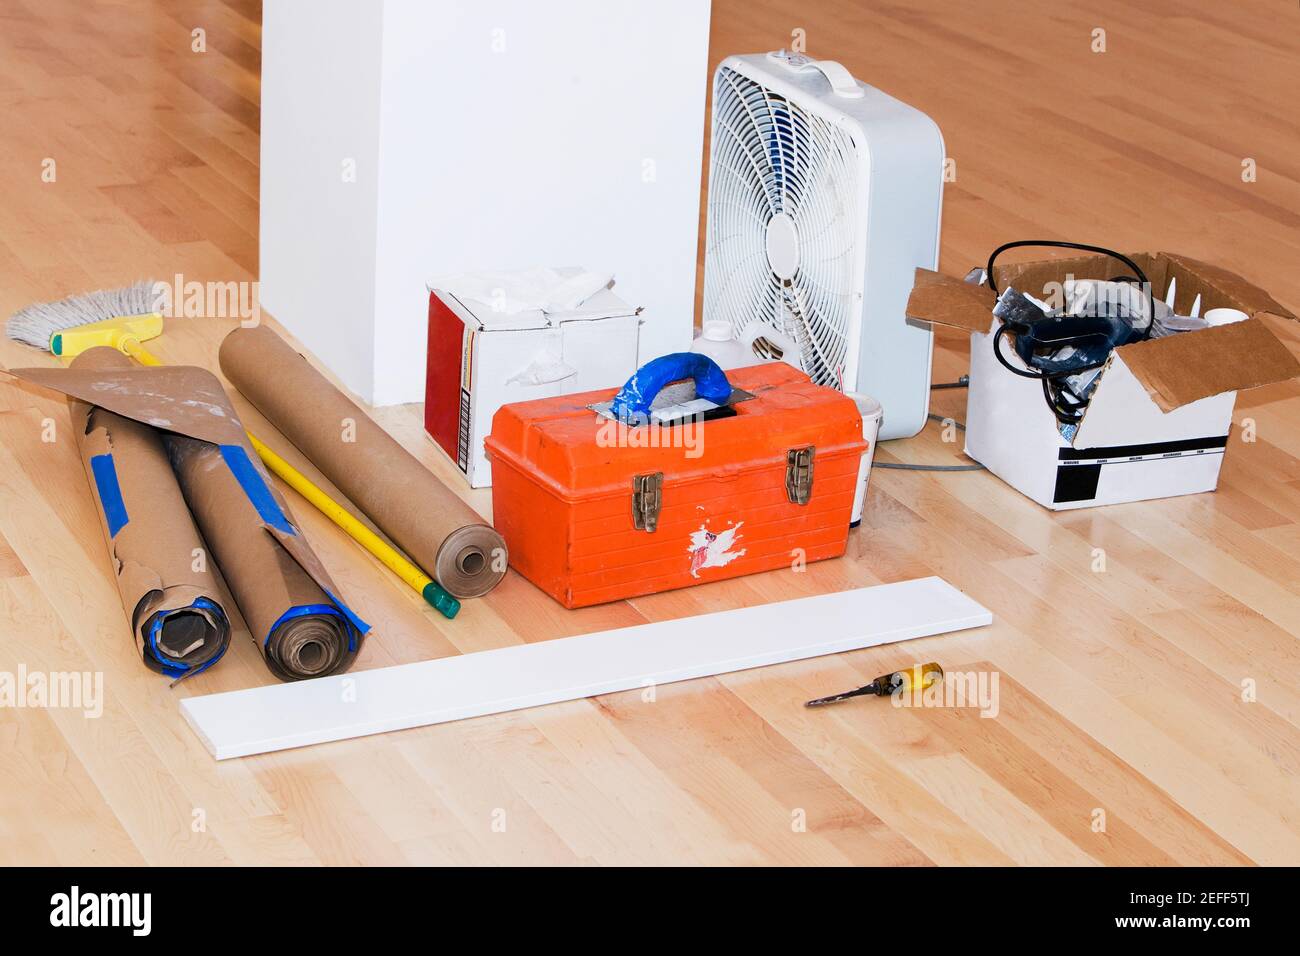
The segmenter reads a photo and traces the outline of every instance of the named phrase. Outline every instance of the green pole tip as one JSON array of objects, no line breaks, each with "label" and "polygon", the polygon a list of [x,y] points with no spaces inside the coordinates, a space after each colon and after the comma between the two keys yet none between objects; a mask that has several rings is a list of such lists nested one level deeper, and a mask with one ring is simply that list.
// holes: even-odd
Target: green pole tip
[{"label": "green pole tip", "polygon": [[461,602],[434,581],[430,581],[422,591],[423,598],[432,606],[449,619],[454,619],[461,608]]}]

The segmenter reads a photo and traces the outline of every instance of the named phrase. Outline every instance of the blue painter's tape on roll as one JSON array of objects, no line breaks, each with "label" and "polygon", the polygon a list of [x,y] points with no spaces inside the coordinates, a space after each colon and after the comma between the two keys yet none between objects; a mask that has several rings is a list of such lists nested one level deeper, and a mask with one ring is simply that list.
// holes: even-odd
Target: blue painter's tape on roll
[{"label": "blue painter's tape on roll", "polygon": [[339,608],[332,605],[325,605],[303,605],[291,607],[280,616],[274,623],[264,639],[264,645],[269,643],[271,636],[287,621],[301,616],[322,614],[338,617],[343,617]]},{"label": "blue painter's tape on roll", "polygon": [[264,639],[264,645],[269,643],[272,635],[287,621],[301,616],[323,614],[341,618],[348,624],[349,645],[348,649],[349,653],[355,652],[358,638],[369,630],[370,626],[359,618],[349,609],[327,591],[326,594],[337,603],[330,605],[304,605],[292,607],[277,619]]},{"label": "blue painter's tape on roll", "polygon": [[169,677],[193,676],[207,669],[223,657],[227,648],[223,644],[212,657],[195,666],[174,660],[163,653],[158,647],[158,641],[161,636],[165,622],[172,615],[194,609],[207,610],[219,619],[219,626],[228,626],[224,610],[209,599],[199,597],[187,608],[174,609],[170,613],[157,615],[153,621],[148,634],[148,649],[151,657],[160,667],[162,673]]},{"label": "blue painter's tape on roll", "polygon": [[353,627],[355,633],[350,633],[349,652],[356,650],[356,636],[363,636],[369,631],[370,625],[358,617],[347,605],[342,602],[331,592],[327,590],[325,592]]},{"label": "blue painter's tape on roll", "polygon": [[222,456],[264,522],[280,531],[290,534],[296,534],[296,530],[276,501],[261,474],[253,464],[244,448],[239,445],[228,444],[219,446]]},{"label": "blue painter's tape on roll", "polygon": [[109,453],[90,457],[91,467],[110,537],[112,539],[129,520],[122,496],[112,455]]},{"label": "blue painter's tape on roll", "polygon": [[662,388],[673,382],[689,378],[694,379],[696,396],[722,406],[729,401],[733,389],[722,369],[709,356],[692,352],[679,352],[662,356],[647,363],[637,370],[618,392],[611,404],[611,413],[621,421],[644,420],[648,417],[654,399]]}]

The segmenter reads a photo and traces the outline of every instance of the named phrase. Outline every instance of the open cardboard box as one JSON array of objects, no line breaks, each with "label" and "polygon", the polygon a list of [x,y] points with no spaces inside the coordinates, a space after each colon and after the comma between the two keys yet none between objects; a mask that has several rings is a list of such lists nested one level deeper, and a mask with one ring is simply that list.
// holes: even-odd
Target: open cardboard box
[{"label": "open cardboard box", "polygon": [[[1177,279],[1176,313],[1187,314],[1196,295],[1202,295],[1202,312],[1224,306],[1247,312],[1249,320],[1121,346],[1112,352],[1072,441],[1066,441],[1044,400],[1040,383],[1008,372],[993,355],[993,335],[1000,323],[991,315],[996,298],[990,287],[918,268],[906,316],[971,332],[971,359],[965,453],[1047,509],[1062,510],[1215,490],[1238,390],[1279,382],[1300,375],[1300,363],[1259,317],[1266,314],[1294,321],[1296,317],[1259,287],[1226,270],[1173,253],[1131,253],[1131,257],[1145,272],[1158,298],[1173,277]],[[998,289],[1010,287],[1049,300],[1067,279],[1110,279],[1127,270],[1107,256],[1085,256],[1005,264],[994,269]],[[1005,342],[1004,355],[1019,365],[1019,359]]]}]

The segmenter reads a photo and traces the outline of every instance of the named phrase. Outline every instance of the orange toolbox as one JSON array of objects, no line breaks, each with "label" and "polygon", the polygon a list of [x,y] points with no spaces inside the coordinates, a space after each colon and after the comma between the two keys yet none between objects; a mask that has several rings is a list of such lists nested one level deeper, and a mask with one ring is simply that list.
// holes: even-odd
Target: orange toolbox
[{"label": "orange toolbox", "polygon": [[845,552],[860,458],[867,447],[856,402],[782,362],[724,372],[702,354],[675,353],[646,364],[620,391],[605,390],[503,405],[496,413],[485,445],[492,469],[494,524],[507,541],[512,567],[568,608],[582,607],[839,556]]}]

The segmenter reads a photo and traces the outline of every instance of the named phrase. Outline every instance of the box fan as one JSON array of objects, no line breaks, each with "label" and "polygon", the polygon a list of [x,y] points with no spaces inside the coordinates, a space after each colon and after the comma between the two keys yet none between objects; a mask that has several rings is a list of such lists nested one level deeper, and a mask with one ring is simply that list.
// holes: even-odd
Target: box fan
[{"label": "box fan", "polygon": [[727,320],[740,341],[753,343],[757,362],[780,352],[760,334],[766,328],[797,344],[799,365],[818,383],[875,397],[885,409],[880,438],[912,436],[924,426],[928,410],[932,337],[928,327],[905,320],[905,309],[916,267],[936,268],[945,149],[940,132],[930,117],[855,79],[838,63],[784,52],[727,57],[714,77],[703,320]]}]

